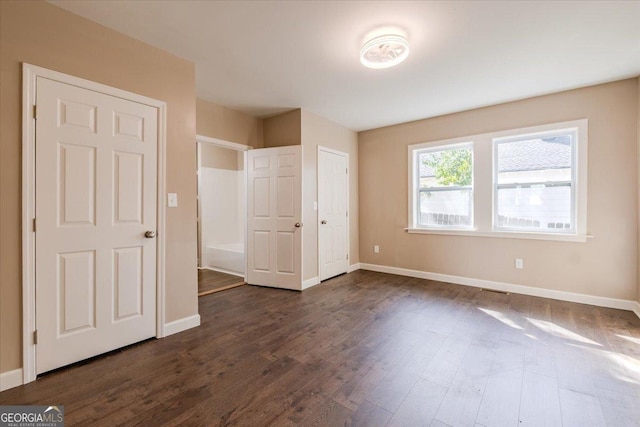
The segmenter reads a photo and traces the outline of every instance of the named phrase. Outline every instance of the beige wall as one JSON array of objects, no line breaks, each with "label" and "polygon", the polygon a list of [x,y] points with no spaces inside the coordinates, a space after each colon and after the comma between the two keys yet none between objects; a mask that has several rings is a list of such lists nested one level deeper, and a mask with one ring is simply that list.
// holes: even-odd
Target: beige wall
[{"label": "beige wall", "polygon": [[262,139],[262,120],[201,99],[197,99],[196,106],[196,134],[250,146],[255,148],[259,148],[263,146]]},{"label": "beige wall", "polygon": [[304,220],[303,249],[303,278],[307,280],[318,276],[318,219],[317,212],[314,208],[314,202],[318,200],[317,193],[317,155],[318,145],[344,152],[349,154],[349,220],[350,233],[349,264],[355,264],[359,262],[358,185],[358,142],[356,132],[347,129],[303,109],[301,116],[302,141],[303,149],[303,216]]},{"label": "beige wall", "polygon": [[166,292],[166,321],[170,321],[197,314],[196,237],[196,176],[195,131],[196,121],[195,98],[195,69],[193,64],[44,2],[20,1],[1,1],[0,6],[0,98],[1,116],[0,139],[0,235],[0,373],[22,366],[21,344],[22,322],[21,303],[21,107],[22,97],[21,62],[29,63],[119,88],[167,102],[167,191],[179,194],[180,207],[167,209]]},{"label": "beige wall", "polygon": [[200,156],[200,166],[211,168],[231,170],[243,170],[243,152],[231,149],[220,147],[207,143],[200,143]]},{"label": "beige wall", "polygon": [[638,276],[637,291],[637,301],[640,302],[640,77],[638,77],[637,82],[637,92],[638,98],[637,113],[637,139],[638,161],[638,196],[639,200],[638,211],[638,249],[637,272]]},{"label": "beige wall", "polygon": [[297,109],[289,112],[270,117],[263,119],[263,135],[264,147],[272,147],[296,145],[301,145],[302,132],[301,131],[301,109]]},{"label": "beige wall", "polygon": [[[634,300],[637,293],[638,236],[638,171],[636,130],[638,118],[638,78],[621,81],[388,127],[359,133],[360,231],[360,252],[361,262],[587,294],[591,295]],[[588,209],[588,234],[595,236],[584,243],[458,236],[408,234],[402,229],[407,227],[408,170],[406,145],[509,129],[571,120],[589,118]],[[513,266],[515,257],[524,258],[525,270],[516,270]],[[380,244],[380,254],[374,254],[372,247]]]}]

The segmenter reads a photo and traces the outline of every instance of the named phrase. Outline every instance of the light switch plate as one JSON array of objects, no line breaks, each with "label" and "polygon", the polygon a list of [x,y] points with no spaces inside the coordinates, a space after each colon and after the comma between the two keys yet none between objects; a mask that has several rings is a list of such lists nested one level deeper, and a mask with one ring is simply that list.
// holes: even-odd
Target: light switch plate
[{"label": "light switch plate", "polygon": [[177,193],[168,193],[167,202],[168,203],[168,207],[177,207],[178,205],[178,198]]}]

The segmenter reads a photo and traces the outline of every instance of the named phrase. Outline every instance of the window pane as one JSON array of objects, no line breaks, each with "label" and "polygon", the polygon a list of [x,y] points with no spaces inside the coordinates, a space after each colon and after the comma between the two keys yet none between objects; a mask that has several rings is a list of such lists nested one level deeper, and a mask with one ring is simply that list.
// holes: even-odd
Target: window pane
[{"label": "window pane", "polygon": [[572,132],[545,137],[538,137],[506,142],[497,143],[497,168],[499,184],[512,183],[525,183],[555,181],[571,181],[572,147]]},{"label": "window pane", "polygon": [[510,140],[500,140],[495,144],[497,162],[496,209],[495,226],[499,228],[549,232],[574,232],[572,216],[572,172],[574,131],[563,131],[534,137],[515,137]]},{"label": "window pane", "polygon": [[473,174],[472,157],[472,148],[469,146],[460,147],[440,150],[435,150],[420,152],[418,158],[420,175],[419,188],[436,188],[450,186],[458,187],[463,186],[471,186]]},{"label": "window pane", "polygon": [[423,226],[437,226],[441,227],[454,226],[472,226],[472,189],[463,189],[461,190],[428,191],[420,190],[419,205],[418,225]]},{"label": "window pane", "polygon": [[498,198],[497,227],[529,229],[533,231],[554,232],[571,230],[571,185],[561,186],[546,186],[542,184],[528,187],[502,188],[497,189]]}]

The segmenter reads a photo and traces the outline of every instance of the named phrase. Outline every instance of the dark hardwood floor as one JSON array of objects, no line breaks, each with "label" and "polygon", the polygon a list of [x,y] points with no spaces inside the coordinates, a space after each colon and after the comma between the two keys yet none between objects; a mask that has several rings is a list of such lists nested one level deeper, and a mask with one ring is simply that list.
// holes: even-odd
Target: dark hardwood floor
[{"label": "dark hardwood floor", "polygon": [[244,278],[216,271],[204,269],[198,269],[198,295],[202,296],[239,286],[245,284]]},{"label": "dark hardwood floor", "polygon": [[302,293],[246,285],[199,299],[202,326],[161,340],[152,340],[40,377],[36,382],[0,393],[0,404],[64,404],[67,425],[213,426],[217,425],[274,426],[500,426],[640,426],[640,320],[633,313],[513,294],[505,295],[468,287],[364,271],[359,271],[327,281]]}]

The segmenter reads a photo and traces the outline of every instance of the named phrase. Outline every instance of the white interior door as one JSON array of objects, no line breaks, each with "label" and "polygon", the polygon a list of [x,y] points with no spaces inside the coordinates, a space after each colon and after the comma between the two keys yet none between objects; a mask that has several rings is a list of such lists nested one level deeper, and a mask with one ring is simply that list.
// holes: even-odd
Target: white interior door
[{"label": "white interior door", "polygon": [[101,93],[38,77],[37,82],[36,159],[36,280],[37,374],[155,336],[156,327],[156,242],[157,132],[157,109]]},{"label": "white interior door", "polygon": [[247,157],[247,279],[248,284],[298,290],[302,289],[302,217],[301,146],[286,146],[273,148],[250,150]]},{"label": "white interior door", "polygon": [[331,277],[347,272],[348,264],[348,159],[347,153],[342,153],[320,147],[318,154],[318,210],[319,228],[318,232],[319,250],[319,268],[320,280],[325,280]]}]

